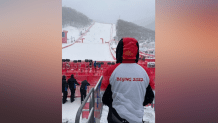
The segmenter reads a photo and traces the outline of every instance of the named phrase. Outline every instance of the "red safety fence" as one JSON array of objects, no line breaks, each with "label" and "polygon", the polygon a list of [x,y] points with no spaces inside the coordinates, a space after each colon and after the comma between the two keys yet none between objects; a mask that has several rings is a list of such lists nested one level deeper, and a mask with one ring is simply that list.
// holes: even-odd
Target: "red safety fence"
[{"label": "red safety fence", "polygon": [[84,118],[88,119],[89,113],[89,105],[90,105],[88,101],[83,108],[82,114],[82,118]]},{"label": "red safety fence", "polygon": [[[101,76],[106,69],[113,64],[115,64],[115,61],[96,61],[96,63],[101,64],[100,66],[100,68],[97,64],[95,68],[92,62],[90,67],[89,63],[90,64],[91,63],[82,61],[80,63],[68,62],[62,62],[62,75],[65,75],[67,78],[68,80],[72,73],[76,77],[78,77],[79,81],[81,77],[88,76]],[[138,62],[138,64],[149,68],[148,65],[148,63],[153,62],[155,62],[155,59],[146,59],[140,58]],[[155,69],[154,66],[153,69]]]},{"label": "red safety fence", "polygon": [[108,43],[110,52],[114,60],[116,60],[116,56],[113,54],[117,54],[116,53],[112,48],[111,50],[110,43],[112,41],[108,41],[110,42]]},{"label": "red safety fence", "polygon": [[72,44],[62,47],[62,49],[66,48],[75,44],[76,43],[80,43],[81,41],[79,40],[82,40],[83,36],[87,35],[86,34],[95,23],[93,23],[86,31],[85,33],[84,33]]},{"label": "red safety fence", "polygon": [[[62,75],[65,75],[67,79],[68,80],[71,76],[73,74],[76,80],[80,83],[84,80],[86,80],[92,85],[90,86],[95,86],[96,83],[101,75],[103,75],[103,73],[106,69],[112,65],[112,63],[115,64],[115,61],[111,62],[112,61],[96,61],[96,63],[101,64],[100,67],[97,64],[95,68],[92,62],[91,65],[92,63],[91,67],[89,62],[87,62],[82,61],[78,63],[72,62],[62,62]],[[138,62],[138,64],[143,66],[147,68],[148,72],[150,73],[149,76],[154,82],[155,79],[155,65],[153,66],[149,64],[151,63],[155,63],[155,59],[146,59],[140,58]],[[76,92],[76,96],[80,96],[79,91],[79,86],[75,89],[78,90],[78,92]]]}]

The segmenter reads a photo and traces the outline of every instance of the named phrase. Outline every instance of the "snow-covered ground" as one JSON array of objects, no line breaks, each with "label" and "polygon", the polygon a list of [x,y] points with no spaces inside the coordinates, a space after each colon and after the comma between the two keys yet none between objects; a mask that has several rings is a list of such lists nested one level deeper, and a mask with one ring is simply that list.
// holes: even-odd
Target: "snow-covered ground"
[{"label": "snow-covered ground", "polygon": [[[103,38],[104,42],[110,40],[110,36],[111,24],[107,24],[95,23],[90,29],[90,31],[84,36],[82,37],[84,38],[83,43],[76,43],[73,45],[66,48],[62,49],[62,59],[81,60],[89,59],[103,61],[114,61],[113,57],[111,55],[108,44],[102,43],[102,40],[99,38]],[[63,48],[63,45],[62,46]]]},{"label": "snow-covered ground", "polygon": [[66,26],[68,27],[62,28],[62,32],[64,30],[68,31],[67,35],[68,43],[65,44],[66,43],[62,43],[62,47],[63,45],[67,45],[68,44],[68,46],[70,42],[71,44],[71,39],[74,40],[75,38],[75,40],[79,38],[80,36],[80,30],[82,30],[71,26]]},{"label": "snow-covered ground", "polygon": [[[84,43],[76,43],[66,48],[62,49],[62,59],[81,60],[89,59],[103,61],[114,61],[112,56],[111,55],[110,51],[110,47],[115,48],[116,48],[116,44],[111,43],[113,44],[103,43],[102,45],[102,40],[99,38],[103,38],[104,42],[107,42],[111,40],[116,34],[116,25],[108,24],[98,23],[96,22],[90,29],[90,30],[87,34],[82,37],[84,38]],[[75,123],[75,117],[78,109],[81,104],[80,102],[80,98],[75,98],[75,102],[71,103],[69,97],[68,99],[66,99],[69,101],[64,104],[62,104],[62,123],[68,122],[69,123]],[[144,121],[148,121],[145,123],[155,123],[155,113],[152,107],[146,107],[146,108],[144,112],[144,118],[143,116]],[[68,38],[71,42],[71,36],[76,38],[74,39],[76,40],[80,37],[80,33],[81,29],[79,29],[72,27],[66,27],[61,30],[67,30],[68,32]],[[101,123],[107,123],[108,108],[107,106],[103,106],[101,121]],[[83,119],[82,118],[81,123],[86,123],[87,119]],[[70,43],[67,44],[62,44],[62,47],[72,44]]]},{"label": "snow-covered ground", "polygon": [[145,122],[146,123],[155,123],[155,113],[154,108],[150,107],[152,106],[147,106],[144,110],[143,122],[144,120]]},{"label": "snow-covered ground", "polygon": [[113,32],[112,37],[116,36],[116,24],[113,24]]},{"label": "snow-covered ground", "polygon": [[109,41],[110,40],[110,36],[111,24],[106,24],[98,23],[96,22],[92,27],[91,29],[90,27],[90,32],[88,32],[86,36],[82,37],[86,39],[82,40],[85,42],[83,43],[89,43],[87,44],[93,43],[97,43],[101,44],[102,43],[102,39],[100,38],[103,38],[104,43],[105,41]]},{"label": "snow-covered ground", "polygon": [[62,43],[62,47],[66,46],[71,44],[78,39],[81,35],[80,36],[81,31],[83,33],[92,25],[89,25],[89,26],[81,28],[77,28],[75,27],[69,26],[62,28],[62,32],[63,30],[68,31],[67,36],[67,43]]},{"label": "snow-covered ground", "polygon": [[70,123],[75,123],[75,119],[77,111],[79,108],[81,104],[81,99],[79,98],[75,98],[75,101],[71,103],[70,100],[70,98],[67,98],[68,101],[64,104],[62,104],[62,122],[64,122],[68,121],[69,123],[72,122]]},{"label": "snow-covered ground", "polygon": [[91,44],[85,43],[75,43],[75,44],[69,47],[62,49],[62,59],[79,60],[92,59],[94,62],[95,60],[102,61],[114,61],[110,53],[108,44],[96,43],[89,43]]},{"label": "snow-covered ground", "polygon": [[115,42],[113,42],[110,44],[111,48],[115,48],[116,50],[117,44],[116,46]]},{"label": "snow-covered ground", "polygon": [[[75,123],[75,119],[76,115],[78,109],[81,104],[80,101],[81,101],[80,98],[75,98],[75,100],[72,104],[70,101],[70,98],[66,99],[69,100],[64,104],[62,104],[62,123],[67,123],[65,122],[71,123]],[[144,110],[143,122],[144,121],[146,121],[146,123],[155,123],[155,114],[154,110],[151,106],[147,106]],[[103,107],[102,114],[101,118],[100,123],[108,123],[107,121],[107,117],[109,108],[108,107],[104,105]],[[86,123],[87,121],[87,119],[82,119],[81,117],[81,123]]]},{"label": "snow-covered ground", "polygon": [[[155,123],[155,114],[154,109],[150,106],[149,106],[145,108],[144,111],[143,121],[146,121],[146,123]],[[109,109],[107,105],[106,107],[105,104],[103,107],[102,114],[100,122],[103,123],[109,123],[107,121],[107,117]]]}]

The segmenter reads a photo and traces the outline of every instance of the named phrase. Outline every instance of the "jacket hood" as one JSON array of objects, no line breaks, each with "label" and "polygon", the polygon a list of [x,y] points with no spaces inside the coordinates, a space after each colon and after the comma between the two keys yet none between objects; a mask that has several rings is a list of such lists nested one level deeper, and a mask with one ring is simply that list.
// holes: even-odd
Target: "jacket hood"
[{"label": "jacket hood", "polygon": [[62,76],[62,80],[66,80],[66,76]]},{"label": "jacket hood", "polygon": [[127,37],[126,38],[122,38],[119,42],[116,49],[116,59],[117,59],[116,63],[137,63],[139,58],[139,46],[138,42],[135,38]]},{"label": "jacket hood", "polygon": [[72,73],[71,78],[74,78],[74,75]]}]

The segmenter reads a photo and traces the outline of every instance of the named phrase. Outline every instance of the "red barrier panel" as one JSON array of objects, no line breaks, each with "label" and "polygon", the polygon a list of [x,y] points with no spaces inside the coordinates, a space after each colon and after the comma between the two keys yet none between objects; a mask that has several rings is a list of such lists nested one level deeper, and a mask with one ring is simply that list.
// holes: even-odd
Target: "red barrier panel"
[{"label": "red barrier panel", "polygon": [[[101,68],[98,68],[98,66],[94,67],[94,66],[93,64],[91,68],[88,64],[90,63],[86,63],[82,61],[81,63],[77,63],[71,62],[67,63],[70,65],[68,65],[65,63],[63,63],[62,67],[62,71],[63,73],[62,74],[67,76],[71,76],[71,74],[74,74],[76,76],[101,76],[97,74],[102,73],[111,65],[106,64],[109,62],[112,62],[110,61],[95,61],[98,62],[103,62],[103,64],[101,64]],[[138,62],[138,64],[142,65],[147,67],[147,63],[150,62],[155,62],[155,59],[147,59],[141,60],[141,58]],[[114,62],[115,64],[115,61]]]},{"label": "red barrier panel", "polygon": [[[89,111],[82,111],[82,118],[84,118],[88,119],[89,113]],[[87,102],[83,108],[83,109],[88,110],[89,110],[89,102]]]},{"label": "red barrier panel", "polygon": [[90,84],[90,85],[95,86],[96,85],[98,81],[101,76],[89,76],[88,75],[87,80]]},{"label": "red barrier panel", "polygon": [[[109,62],[112,62],[110,61],[97,61],[95,62],[99,63],[103,62],[103,64],[101,64],[101,68],[98,68],[98,66],[94,67],[94,65],[91,66],[93,67],[90,67],[88,62],[86,62],[82,61],[81,63],[77,63],[71,62],[67,63],[69,64],[68,66],[70,67],[65,67],[68,65],[64,62],[63,61],[62,68],[62,75],[65,75],[67,79],[68,80],[71,76],[71,74],[74,74],[75,79],[80,83],[84,80],[87,80],[90,84],[91,85],[89,88],[88,86],[87,94],[88,92],[90,87],[93,86],[95,86],[99,79],[102,74],[103,76],[103,72],[111,65],[106,64]],[[149,59],[141,60],[141,58],[138,62],[138,64],[143,66],[148,67],[148,62],[155,62],[155,59]],[[148,69],[150,73],[149,79],[150,77],[153,81],[155,78],[155,68],[148,68]],[[75,95],[76,97],[80,96],[80,86],[77,86],[76,89]],[[70,96],[70,92],[69,91],[68,96]]]}]

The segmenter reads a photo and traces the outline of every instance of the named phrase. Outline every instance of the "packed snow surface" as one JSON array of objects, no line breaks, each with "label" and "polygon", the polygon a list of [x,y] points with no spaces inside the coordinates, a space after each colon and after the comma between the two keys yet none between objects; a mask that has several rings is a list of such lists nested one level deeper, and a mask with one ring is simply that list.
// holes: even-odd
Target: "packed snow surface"
[{"label": "packed snow surface", "polygon": [[81,37],[80,33],[82,32],[83,33],[92,25],[89,25],[89,26],[81,28],[71,27],[73,26],[67,26],[63,28],[62,27],[62,31],[68,31],[67,36],[67,43],[62,43],[62,47],[64,47],[73,43],[75,42],[73,41],[75,41],[80,37]]},{"label": "packed snow surface", "polygon": [[[111,38],[111,32],[112,24],[107,24],[95,23],[90,29],[84,37],[83,35],[83,43],[76,43],[66,48],[62,49],[62,59],[81,60],[89,59],[101,61],[114,61],[113,57],[112,57],[110,52],[108,43],[103,43],[109,41]],[[102,40],[103,38],[103,42],[102,44]],[[62,46],[63,48],[63,45]]]},{"label": "packed snow surface", "polygon": [[62,32],[63,30],[68,31],[67,36],[68,41],[67,39],[68,43],[66,43],[62,43],[62,48],[63,46],[64,45],[68,45],[70,44],[67,44],[71,42],[71,40],[74,40],[75,38],[75,40],[79,38],[80,36],[80,30],[82,30],[71,26],[67,26],[67,27],[62,28]]},{"label": "packed snow surface", "polygon": [[[80,102],[80,98],[75,98],[75,100],[72,104],[70,101],[70,98],[66,99],[69,100],[64,104],[62,104],[62,123],[67,123],[65,122],[71,123],[75,123],[75,119],[76,115],[78,109],[81,104]],[[146,123],[155,123],[155,114],[154,110],[151,106],[147,106],[146,108],[145,106],[144,112],[143,121],[146,121]],[[102,114],[101,118],[100,123],[108,123],[107,120],[108,110],[109,110],[108,106],[103,105],[105,106],[103,106]],[[86,123],[87,121],[88,120],[84,118],[83,120],[81,117],[81,123]]]},{"label": "packed snow surface", "polygon": [[[145,108],[144,111],[143,121],[145,121],[147,123],[155,123],[155,113],[153,108],[150,107],[152,106],[149,106]],[[105,104],[103,107],[102,114],[100,122],[103,123],[109,123],[107,121],[107,117],[109,109],[107,105],[106,107]]]},{"label": "packed snow surface", "polygon": [[81,104],[81,99],[79,98],[75,98],[75,101],[71,103],[70,100],[70,98],[67,98],[68,101],[64,104],[62,104],[62,122],[64,122],[69,121],[67,122],[75,123],[75,119],[77,111],[79,108]]},{"label": "packed snow surface", "polygon": [[100,38],[103,38],[103,42],[106,42],[110,40],[111,39],[110,35],[111,37],[111,30],[112,24],[107,24],[97,23],[97,22],[90,28],[90,32],[88,32],[86,36],[82,37],[85,38],[84,41],[84,43],[89,43],[87,44],[94,43],[102,43],[102,39]]},{"label": "packed snow surface", "polygon": [[62,49],[62,59],[79,60],[91,59],[95,61],[95,60],[102,61],[114,61],[110,53],[108,44],[104,44],[98,43],[96,44],[76,43],[68,48]]}]

